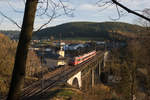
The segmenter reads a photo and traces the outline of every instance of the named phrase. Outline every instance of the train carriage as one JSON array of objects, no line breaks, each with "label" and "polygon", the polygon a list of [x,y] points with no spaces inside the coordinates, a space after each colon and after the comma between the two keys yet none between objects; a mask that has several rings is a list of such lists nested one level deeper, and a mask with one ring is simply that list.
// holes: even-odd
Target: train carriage
[{"label": "train carriage", "polygon": [[76,65],[81,63],[91,58],[96,55],[96,51],[94,51],[96,50],[92,51],[77,57],[75,57],[69,61],[69,65]]}]

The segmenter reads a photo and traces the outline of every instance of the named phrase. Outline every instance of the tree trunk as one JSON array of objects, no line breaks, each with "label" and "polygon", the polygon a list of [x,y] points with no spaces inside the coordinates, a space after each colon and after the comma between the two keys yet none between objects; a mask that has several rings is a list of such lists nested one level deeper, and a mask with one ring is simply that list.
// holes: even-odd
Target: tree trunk
[{"label": "tree trunk", "polygon": [[37,6],[38,0],[26,0],[25,10],[23,22],[20,36],[18,45],[16,54],[14,67],[12,75],[12,79],[11,81],[9,93],[7,99],[8,100],[19,100],[21,95],[21,89],[23,88],[24,84],[25,73],[26,63],[27,56],[29,44],[30,44],[30,41],[32,37],[33,26],[35,17],[35,14]]}]

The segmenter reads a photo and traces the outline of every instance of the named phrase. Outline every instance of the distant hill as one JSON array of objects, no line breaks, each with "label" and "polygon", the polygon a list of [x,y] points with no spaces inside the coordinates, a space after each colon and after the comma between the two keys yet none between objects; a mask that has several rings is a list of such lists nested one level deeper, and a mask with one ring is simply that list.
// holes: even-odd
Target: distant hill
[{"label": "distant hill", "polygon": [[19,35],[20,31],[15,30],[17,31],[9,30],[5,31],[7,30],[0,30],[0,33],[7,35],[9,38],[14,39],[18,39],[19,37]]},{"label": "distant hill", "polygon": [[[104,22],[100,23],[92,22],[69,22],[71,23],[67,23],[59,25],[54,27],[50,27],[40,30],[40,31],[33,34],[33,39],[49,39],[50,37],[54,37],[54,39],[58,39],[60,38],[60,34],[62,39],[81,39],[85,39],[90,40],[88,39],[95,40],[102,40],[107,39],[111,40],[115,38],[117,40],[136,37],[139,33],[138,34],[138,30],[142,30],[143,28],[143,27],[136,25],[126,23],[118,22]],[[0,32],[3,33],[8,36],[12,39],[18,39],[20,31],[13,31],[9,30],[7,31],[3,31],[1,30]]]},{"label": "distant hill", "polygon": [[70,22],[72,23],[67,23],[53,27],[50,27],[43,29],[40,31],[34,34],[33,33],[33,38],[40,39],[47,39],[51,37],[52,36],[56,39],[60,38],[60,33],[62,39],[67,39],[67,38],[71,39],[80,38],[97,39],[101,40],[103,39],[107,39],[111,40],[113,37],[118,39],[127,38],[132,38],[137,36],[138,34],[137,30],[139,30],[143,28],[137,25],[134,25],[126,23],[118,22],[105,22],[101,23],[89,22]]}]

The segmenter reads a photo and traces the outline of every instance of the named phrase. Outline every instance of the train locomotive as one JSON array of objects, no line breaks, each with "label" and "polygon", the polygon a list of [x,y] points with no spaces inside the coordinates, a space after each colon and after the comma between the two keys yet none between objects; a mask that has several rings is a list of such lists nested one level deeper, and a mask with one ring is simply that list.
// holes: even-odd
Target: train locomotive
[{"label": "train locomotive", "polygon": [[70,58],[69,65],[70,65],[74,66],[79,64],[91,58],[96,55],[96,50],[94,50],[92,51],[87,53],[73,58],[71,60]]}]

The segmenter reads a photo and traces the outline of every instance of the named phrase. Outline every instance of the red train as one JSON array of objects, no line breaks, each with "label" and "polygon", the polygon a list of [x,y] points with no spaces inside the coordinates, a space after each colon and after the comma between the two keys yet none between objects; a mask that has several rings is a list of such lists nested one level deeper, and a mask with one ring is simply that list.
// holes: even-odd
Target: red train
[{"label": "red train", "polygon": [[69,65],[76,65],[81,63],[91,58],[96,55],[96,51],[94,51],[96,50],[92,51],[83,55],[76,57],[75,57],[69,61]]}]

